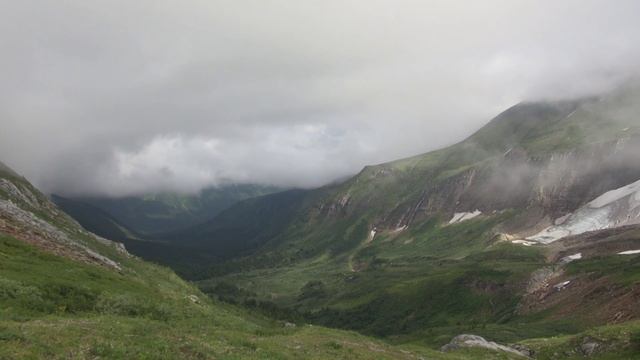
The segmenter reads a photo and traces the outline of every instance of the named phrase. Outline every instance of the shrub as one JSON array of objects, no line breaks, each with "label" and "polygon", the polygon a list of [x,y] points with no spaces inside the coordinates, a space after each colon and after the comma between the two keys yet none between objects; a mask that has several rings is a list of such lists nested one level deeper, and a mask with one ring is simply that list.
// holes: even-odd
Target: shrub
[{"label": "shrub", "polygon": [[54,312],[54,304],[50,301],[45,300],[41,291],[37,287],[25,285],[17,281],[0,278],[0,301],[13,303],[24,309],[37,312]]}]

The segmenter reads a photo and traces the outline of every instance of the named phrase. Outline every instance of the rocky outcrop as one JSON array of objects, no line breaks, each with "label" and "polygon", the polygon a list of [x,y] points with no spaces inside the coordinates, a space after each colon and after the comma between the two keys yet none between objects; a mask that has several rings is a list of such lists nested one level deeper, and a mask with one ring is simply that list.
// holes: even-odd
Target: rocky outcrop
[{"label": "rocky outcrop", "polygon": [[528,349],[522,346],[518,345],[517,348],[503,345],[490,341],[488,341],[482,337],[475,335],[463,334],[455,337],[447,344],[442,347],[440,351],[447,352],[457,350],[463,348],[481,348],[489,350],[504,352],[524,357],[528,357],[532,355],[532,352]]},{"label": "rocky outcrop", "polygon": [[0,232],[10,235],[48,252],[75,260],[107,267],[117,270],[121,270],[120,264],[107,256],[102,254],[89,244],[92,242],[114,248],[118,253],[130,257],[123,245],[97,236],[86,231],[76,222],[62,213],[43,195],[34,188],[24,179],[16,176],[10,170],[3,170],[6,177],[0,177]]},{"label": "rocky outcrop", "polygon": [[[0,199],[0,232],[6,233],[33,245],[43,250],[59,255],[89,263],[93,263],[121,270],[120,265],[116,262],[107,257],[102,255],[76,240],[72,239],[66,232],[44,220],[38,217],[31,212],[22,209],[11,201]],[[114,244],[109,241],[109,245]]]},{"label": "rocky outcrop", "polygon": [[0,177],[0,189],[6,193],[8,197],[12,198],[15,200],[23,202],[28,205],[34,207],[38,207],[38,200],[34,194],[28,189],[24,187],[21,189],[12,182],[6,179]]}]

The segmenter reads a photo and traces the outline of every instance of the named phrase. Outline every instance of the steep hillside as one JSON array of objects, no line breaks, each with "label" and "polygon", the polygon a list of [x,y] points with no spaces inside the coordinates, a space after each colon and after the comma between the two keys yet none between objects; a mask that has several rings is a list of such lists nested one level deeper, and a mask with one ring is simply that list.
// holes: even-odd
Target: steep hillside
[{"label": "steep hillside", "polygon": [[493,352],[486,350],[463,350],[455,354],[446,354],[414,346],[400,348],[353,333],[276,321],[210,300],[195,287],[184,282],[169,270],[146,263],[128,254],[122,245],[90,234],[62,212],[22,177],[4,166],[0,171],[0,358],[13,359],[30,358],[69,359],[107,358],[112,359],[152,358],[157,359],[236,359],[240,358],[289,359],[307,358],[382,359],[413,359],[421,357],[452,359],[483,357]]},{"label": "steep hillside", "polygon": [[280,189],[271,186],[249,185],[227,185],[204,189],[200,193],[192,195],[172,193],[159,193],[119,198],[93,197],[72,199],[85,204],[91,205],[107,213],[121,224],[139,234],[150,235],[174,231],[196,225],[211,219],[225,209],[242,200],[276,192]]},{"label": "steep hillside", "polygon": [[[406,159],[365,168],[358,175],[342,184],[299,193],[295,198],[286,193],[238,204],[206,224],[176,234],[176,241],[201,247],[216,252],[226,252],[222,247],[234,242],[251,245],[245,252],[258,250],[263,256],[274,250],[282,260],[310,258],[329,251],[333,254],[354,250],[375,231],[377,237],[388,235],[396,236],[410,228],[433,222],[447,223],[451,220],[478,216],[487,220],[511,211],[513,216],[500,222],[499,231],[509,238],[524,240],[553,225],[604,193],[633,184],[640,179],[640,163],[636,155],[640,147],[640,122],[637,116],[638,87],[628,87],[603,97],[560,102],[522,103],[507,110],[466,140],[451,147]],[[278,224],[279,231],[260,231],[265,223]],[[256,211],[277,207],[284,211]]]},{"label": "steep hillside", "polygon": [[130,239],[138,239],[140,236],[124,225],[119,223],[115,218],[106,212],[92,205],[79,201],[55,195],[51,195],[51,200],[53,203],[83,226],[87,230],[93,233],[109,239],[121,242],[125,242]]},{"label": "steep hillside", "polygon": [[[640,245],[634,229],[624,240],[606,232],[610,229],[638,223],[636,182],[640,179],[640,149],[639,88],[627,87],[601,97],[557,102],[522,103],[507,110],[465,141],[447,148],[402,160],[369,167],[343,184],[305,192],[293,216],[278,221],[281,230],[271,235],[253,232],[252,224],[267,222],[281,213],[252,213],[250,203],[241,203],[227,210],[247,225],[233,227],[225,238],[253,245],[243,256],[218,264],[200,276],[202,289],[223,299],[253,306],[257,302],[266,302],[320,324],[342,327],[396,339],[419,339],[424,344],[438,347],[460,332],[475,332],[503,341],[578,333],[592,326],[618,322],[614,313],[592,318],[588,309],[616,307],[613,299],[635,297],[636,275],[629,275],[629,282],[617,282],[615,273],[636,273],[634,252]],[[555,257],[554,250],[570,234],[592,242],[593,251],[572,262]],[[563,300],[567,310],[556,309],[556,301],[525,311],[535,296],[547,297],[556,290],[568,296]],[[565,292],[564,281],[580,284],[597,275],[603,287]],[[630,301],[618,316],[626,322],[638,318],[638,305]],[[210,231],[209,243],[198,239],[197,244],[207,251],[218,251],[221,237]],[[206,226],[211,229],[229,222],[218,217]],[[596,264],[581,273],[574,273],[577,266],[590,263]],[[631,251],[628,258],[606,250],[612,247],[620,252]],[[591,303],[580,302],[589,293]],[[592,271],[602,264],[599,275]],[[549,238],[548,233],[561,235]]]},{"label": "steep hillside", "polygon": [[291,223],[292,220],[305,210],[312,194],[308,191],[300,190],[290,190],[246,200],[222,212],[211,221],[180,231],[159,235],[153,238],[157,241],[164,241],[180,246],[211,250],[217,257],[218,262],[236,256],[242,255],[281,235]]}]

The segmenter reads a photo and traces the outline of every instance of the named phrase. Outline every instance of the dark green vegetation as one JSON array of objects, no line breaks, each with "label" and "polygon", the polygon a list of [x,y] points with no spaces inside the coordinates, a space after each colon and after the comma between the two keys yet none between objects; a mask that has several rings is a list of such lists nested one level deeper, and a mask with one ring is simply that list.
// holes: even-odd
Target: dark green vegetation
[{"label": "dark green vegetation", "polygon": [[140,236],[133,231],[117,221],[115,218],[106,212],[96,207],[83,202],[65,198],[56,195],[52,195],[51,200],[66,213],[72,217],[82,225],[86,229],[105,238],[127,243],[127,240],[140,238]]},{"label": "dark green vegetation", "polygon": [[283,231],[289,220],[301,210],[301,205],[307,193],[301,190],[290,190],[284,192],[276,193],[246,200],[235,206],[222,212],[212,221],[195,226],[188,229],[157,236],[156,239],[185,247],[191,247],[214,253],[219,260],[242,254],[247,251],[255,248],[265,242],[276,237]]},{"label": "dark green vegetation", "polygon": [[221,212],[239,201],[275,192],[280,189],[270,186],[248,185],[227,185],[218,187],[205,189],[194,195],[187,195],[172,193],[160,193],[141,196],[133,196],[121,198],[79,198],[78,201],[95,207],[109,214],[121,224],[139,234],[150,235],[175,231],[193,226],[211,219]]},{"label": "dark green vegetation", "polygon": [[286,328],[281,323],[222,304],[211,301],[194,287],[185,283],[168,270],[133,259],[120,258],[124,271],[116,272],[93,265],[80,263],[44,253],[10,237],[0,235],[0,359],[41,358],[177,359],[239,359],[243,358],[284,359],[311,358],[380,359],[411,358],[419,354],[433,358],[459,358],[463,355],[449,357],[424,349],[409,348],[403,351],[357,334],[306,326]]},{"label": "dark green vegetation", "polygon": [[[103,237],[124,243],[130,252],[151,261],[168,265],[181,275],[187,277],[193,277],[206,271],[208,265],[239,253],[254,244],[226,240],[233,236],[242,218],[233,218],[233,214],[218,217],[228,222],[221,226],[198,225],[214,217],[232,205],[245,199],[252,203],[256,197],[278,191],[274,187],[251,185],[229,185],[218,188],[208,188],[196,195],[164,194],[156,194],[139,197],[129,197],[116,199],[104,198],[84,198],[74,199],[53,195],[53,202],[82,225],[86,229]],[[255,223],[252,230],[243,232],[249,237],[259,233],[271,236],[278,230],[280,225],[273,218],[271,222]],[[201,240],[210,238],[204,234],[213,233],[222,240],[203,249]],[[259,210],[278,214],[279,204],[268,202],[269,208]]]},{"label": "dark green vegetation", "polygon": [[[516,313],[516,306],[530,273],[546,263],[539,249],[503,243],[492,245],[488,236],[483,239],[469,238],[470,234],[482,234],[482,229],[489,229],[492,222],[477,220],[427,231],[415,231],[391,238],[377,240],[349,256],[327,257],[280,267],[240,272],[201,282],[201,289],[214,294],[222,290],[214,284],[231,284],[251,292],[238,290],[234,295],[227,290],[226,297],[233,295],[236,302],[251,303],[251,299],[268,299],[281,308],[293,309],[308,321],[328,326],[355,329],[374,336],[409,335],[433,345],[441,346],[457,334],[472,331],[482,334],[489,324],[500,324],[503,333],[498,339],[511,341],[525,334],[517,334],[521,319]],[[474,245],[479,243],[483,250],[474,250]],[[488,333],[494,335],[497,325]],[[449,245],[443,252],[446,241]],[[528,328],[534,331],[529,323]]]}]

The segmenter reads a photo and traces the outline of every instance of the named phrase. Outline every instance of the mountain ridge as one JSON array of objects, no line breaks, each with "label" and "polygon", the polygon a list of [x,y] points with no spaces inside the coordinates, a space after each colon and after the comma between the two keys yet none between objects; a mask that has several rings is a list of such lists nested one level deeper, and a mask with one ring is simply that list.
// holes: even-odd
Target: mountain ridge
[{"label": "mountain ridge", "polygon": [[[625,170],[624,157],[613,158],[600,155],[597,163],[618,162],[618,166],[602,172],[605,176],[592,190],[586,190],[587,186],[573,190],[561,189],[540,182],[543,170],[550,174],[570,162],[575,162],[588,169],[591,153],[612,154],[619,146],[617,138],[628,124],[634,128],[623,131],[630,150],[624,150],[630,156],[639,145],[637,124],[623,119],[617,133],[606,133],[595,140],[591,134],[600,122],[591,113],[600,106],[602,101],[591,97],[586,99],[546,103],[523,102],[508,109],[463,141],[443,149],[390,162],[364,167],[356,176],[341,183],[307,191],[309,198],[320,198],[319,203],[309,204],[314,201],[308,199],[305,212],[309,219],[292,221],[315,221],[331,215],[349,216],[372,207],[382,210],[370,221],[369,228],[383,228],[390,231],[406,228],[413,219],[428,216],[429,209],[445,209],[446,216],[452,216],[456,212],[473,212],[479,209],[489,212],[514,207],[527,207],[528,202],[537,201],[542,215],[557,218],[578,208],[584,198],[596,196],[617,186],[623,186],[640,178],[639,169]],[[568,196],[558,205],[559,198],[551,208],[546,198],[566,195],[555,195],[559,191],[582,192]],[[614,172],[622,168],[626,173],[606,181],[607,172]],[[576,176],[566,171],[564,175],[556,176],[556,184]],[[429,181],[420,180],[432,178],[437,191],[429,190]],[[215,222],[225,222],[214,218],[210,226],[216,227]],[[554,152],[550,152],[548,145],[555,143]],[[513,140],[521,142],[521,146],[514,146]],[[234,208],[241,208],[245,204],[239,203]],[[538,188],[541,192],[535,193],[532,188]],[[527,124],[530,120],[534,121],[533,125]],[[516,133],[507,137],[505,133]],[[582,149],[580,154],[574,149]],[[573,117],[582,119],[576,122]]]},{"label": "mountain ridge", "polygon": [[[640,163],[637,158],[640,142],[636,88],[594,98],[548,103],[524,103],[511,107],[465,140],[443,149],[366,168],[344,183],[307,191],[297,212],[282,225],[275,236],[260,239],[256,246],[194,277],[205,292],[236,302],[267,301],[321,325],[345,328],[385,337],[430,338],[434,345],[442,346],[444,333],[451,337],[471,327],[485,326],[503,330],[501,341],[529,336],[519,323],[542,333],[567,334],[615,321],[615,314],[603,314],[596,323],[588,321],[589,312],[575,311],[575,318],[561,326],[563,319],[552,307],[525,313],[518,310],[536,296],[555,298],[554,291],[564,291],[566,303],[577,308],[586,293],[600,305],[585,300],[584,307],[617,307],[595,289],[583,286],[589,276],[597,276],[601,284],[625,298],[633,297],[633,283],[619,282],[618,272],[635,271],[635,257],[624,261],[619,253],[640,248],[634,229],[625,241],[601,228],[587,228],[577,235],[580,243],[593,240],[593,250],[585,251],[582,258],[567,264],[552,255],[562,239],[547,245],[531,237],[568,217],[581,215],[580,208],[609,192],[632,184],[640,179]],[[249,243],[254,242],[251,209],[256,203],[242,202],[227,210],[244,219],[245,227],[233,228],[233,240]],[[530,294],[527,284],[540,276],[545,285],[541,293]],[[606,263],[616,264],[590,275],[575,269]],[[618,309],[628,322],[637,316],[634,303]],[[576,256],[583,249],[574,243],[563,257]],[[219,217],[209,226],[222,227],[230,223]],[[198,243],[204,251],[217,251],[216,247],[207,248],[206,237]],[[620,208],[620,216],[634,216],[630,209]],[[558,290],[554,287],[567,281],[572,284]],[[210,233],[211,244],[216,244],[216,233]],[[273,214],[262,214],[266,222]]]}]

